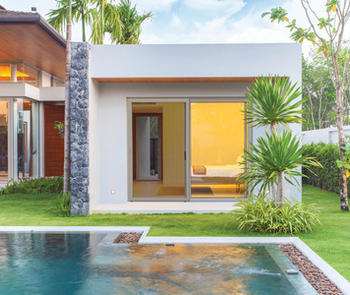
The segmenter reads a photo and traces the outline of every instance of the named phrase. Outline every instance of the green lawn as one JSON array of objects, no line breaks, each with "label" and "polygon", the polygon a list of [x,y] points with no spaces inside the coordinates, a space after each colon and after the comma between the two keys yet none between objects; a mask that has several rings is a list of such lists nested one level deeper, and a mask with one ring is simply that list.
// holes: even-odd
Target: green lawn
[{"label": "green lawn", "polygon": [[[265,234],[240,232],[235,228],[234,221],[231,214],[205,214],[201,215],[191,214],[180,214],[146,215],[142,214],[132,215],[123,214],[113,215],[94,215],[86,217],[56,217],[55,212],[55,195],[46,194],[36,195],[26,195],[14,194],[7,196],[0,196],[0,225],[31,225],[40,226],[44,225],[115,226],[129,225],[142,226],[151,226],[150,235],[161,236],[268,236]],[[311,204],[319,209],[322,225],[317,226],[312,233],[300,234],[299,237],[346,278],[350,281],[350,270],[349,266],[350,256],[350,214],[339,211],[339,201],[337,195],[309,186],[303,186],[303,199],[306,204]]]}]

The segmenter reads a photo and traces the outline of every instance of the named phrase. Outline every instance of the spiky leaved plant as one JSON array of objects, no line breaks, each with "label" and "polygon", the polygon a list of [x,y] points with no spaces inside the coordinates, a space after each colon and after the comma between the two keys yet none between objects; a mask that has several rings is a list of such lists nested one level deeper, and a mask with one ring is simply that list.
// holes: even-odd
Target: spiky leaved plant
[{"label": "spiky leaved plant", "polygon": [[256,146],[252,145],[246,153],[243,163],[245,167],[240,179],[246,182],[251,190],[259,186],[261,191],[271,190],[276,204],[283,202],[284,186],[285,180],[293,184],[296,180],[295,176],[302,176],[297,167],[303,166],[308,167],[318,164],[315,160],[303,157],[300,143],[290,131],[285,131],[279,136],[277,126],[288,128],[288,124],[302,122],[302,112],[301,108],[302,100],[299,98],[301,94],[300,89],[296,83],[292,83],[289,77],[271,76],[269,77],[260,77],[252,84],[247,93],[248,103],[245,112],[248,123],[253,127],[270,127],[271,135],[267,133],[265,138],[258,138]]}]

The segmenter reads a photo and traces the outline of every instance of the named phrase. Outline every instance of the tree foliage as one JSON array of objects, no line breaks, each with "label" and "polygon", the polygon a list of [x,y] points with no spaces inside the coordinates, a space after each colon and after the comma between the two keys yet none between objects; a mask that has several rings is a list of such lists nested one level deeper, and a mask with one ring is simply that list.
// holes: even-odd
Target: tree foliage
[{"label": "tree foliage", "polygon": [[[271,10],[262,14],[262,17],[268,16],[272,22],[277,20],[278,23],[285,23],[290,32],[290,36],[294,41],[302,43],[306,40],[311,42],[317,49],[321,53],[325,56],[330,75],[329,76],[335,88],[336,112],[336,117],[339,147],[339,160],[342,161],[345,154],[342,148],[345,144],[344,125],[344,98],[348,81],[350,53],[344,46],[344,37],[348,22],[350,18],[350,0],[324,0],[324,9],[323,13],[317,13],[308,0],[299,0],[303,9],[308,23],[308,27],[300,27],[295,19],[289,19],[287,11],[281,7],[272,8]],[[344,166],[340,168],[339,186],[340,204],[341,210],[349,211],[346,170]]]},{"label": "tree foliage", "polygon": [[[329,67],[327,65],[327,57],[315,50],[311,50],[308,56],[303,57],[302,64],[303,97],[303,130],[311,130],[325,128],[336,125],[336,97],[334,85],[330,77]],[[344,103],[344,124],[350,124],[350,100],[349,85],[348,82],[345,86]],[[350,79],[350,75],[348,73],[348,79]]]},{"label": "tree foliage", "polygon": [[[90,40],[94,44],[103,44],[107,38],[113,43],[118,44],[140,44],[141,25],[152,16],[150,12],[143,14],[139,14],[135,5],[133,6],[130,0],[120,0],[119,3],[114,0],[72,0],[72,23],[82,22],[82,41]],[[48,14],[48,22],[56,29],[60,32],[64,32],[68,14],[68,0],[56,0],[58,8],[51,10]],[[86,35],[86,25],[89,25],[91,31],[89,38]]]},{"label": "tree foliage", "polygon": [[[282,205],[284,196],[284,183],[286,181],[293,185],[298,183],[297,177],[303,176],[298,167],[304,167],[308,169],[312,166],[316,166],[319,164],[311,158],[304,156],[302,150],[300,141],[288,129],[288,124],[293,123],[301,123],[302,117],[300,91],[296,84],[293,84],[288,77],[283,77],[276,76],[272,77],[262,77],[256,80],[247,91],[248,104],[245,111],[248,122],[253,126],[270,126],[271,134],[266,133],[264,137],[259,137],[256,144],[252,144],[249,149],[245,153],[243,162],[244,172],[240,175],[239,179],[247,184],[251,193],[257,188],[260,194],[266,194],[267,190],[271,192],[275,203],[280,206]],[[279,135],[278,126],[286,128]]]}]

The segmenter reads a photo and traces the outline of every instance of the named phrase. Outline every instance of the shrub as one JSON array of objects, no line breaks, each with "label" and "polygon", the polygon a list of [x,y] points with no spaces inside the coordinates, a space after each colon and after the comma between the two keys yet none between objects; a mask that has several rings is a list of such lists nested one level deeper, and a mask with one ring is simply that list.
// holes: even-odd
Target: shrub
[{"label": "shrub", "polygon": [[0,190],[0,195],[15,193],[61,193],[63,190],[63,177],[52,177],[48,178],[39,178],[35,179],[21,180],[17,182],[11,180],[5,187]]},{"label": "shrub", "polygon": [[66,194],[68,195],[62,193],[58,196],[56,205],[57,209],[57,215],[65,217],[70,216],[70,209],[71,205],[70,198],[70,194]]},{"label": "shrub", "polygon": [[324,167],[317,167],[313,170],[315,174],[311,173],[305,169],[303,169],[303,174],[307,177],[303,177],[303,184],[309,184],[319,187],[326,190],[334,192],[339,193],[339,169],[336,162],[339,158],[339,154],[338,145],[334,144],[326,144],[322,143],[314,144],[304,145],[304,155],[314,157]]},{"label": "shrub", "polygon": [[273,200],[263,195],[252,197],[244,201],[240,202],[240,209],[234,210],[233,213],[236,216],[238,224],[238,229],[241,230],[256,232],[279,233],[285,233],[294,234],[304,232],[308,232],[312,230],[313,225],[321,223],[320,222],[316,214],[311,210],[307,208],[299,202],[291,202],[287,200],[280,207],[275,205]]}]

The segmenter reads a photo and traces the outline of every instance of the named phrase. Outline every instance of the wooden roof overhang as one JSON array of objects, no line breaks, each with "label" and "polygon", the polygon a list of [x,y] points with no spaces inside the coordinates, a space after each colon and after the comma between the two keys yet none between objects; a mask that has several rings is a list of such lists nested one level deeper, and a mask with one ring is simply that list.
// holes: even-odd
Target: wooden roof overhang
[{"label": "wooden roof overhang", "polygon": [[37,13],[25,13],[2,10],[0,10],[0,62],[25,62],[60,78],[64,80],[65,72],[65,52],[66,42],[64,38],[53,28]]}]

